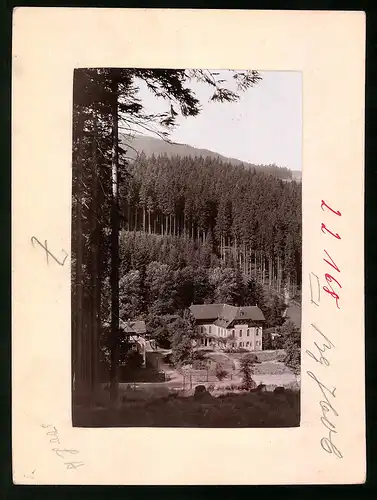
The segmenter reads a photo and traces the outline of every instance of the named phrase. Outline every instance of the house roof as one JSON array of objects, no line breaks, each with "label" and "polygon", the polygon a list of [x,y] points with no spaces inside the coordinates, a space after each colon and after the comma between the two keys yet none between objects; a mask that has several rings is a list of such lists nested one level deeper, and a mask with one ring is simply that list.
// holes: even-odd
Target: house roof
[{"label": "house roof", "polygon": [[265,319],[263,314],[259,307],[255,306],[238,307],[225,304],[194,304],[196,305],[191,305],[190,310],[195,319],[200,321],[207,320],[213,321],[215,325],[222,327],[226,327],[234,321],[250,320],[255,321],[264,321]]},{"label": "house roof", "polygon": [[224,304],[199,304],[197,305],[191,305],[190,310],[196,320],[207,319],[212,319],[214,320],[218,318],[222,310],[223,310]]},{"label": "house roof", "polygon": [[146,334],[146,327],[145,322],[140,320],[136,321],[126,321],[120,320],[120,327],[125,333],[133,335],[142,335]]}]

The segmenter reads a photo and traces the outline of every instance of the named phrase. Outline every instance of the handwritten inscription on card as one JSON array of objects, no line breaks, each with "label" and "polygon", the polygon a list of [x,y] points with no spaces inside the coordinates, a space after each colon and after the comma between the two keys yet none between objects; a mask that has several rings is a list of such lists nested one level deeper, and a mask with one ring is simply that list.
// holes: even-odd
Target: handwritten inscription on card
[{"label": "handwritten inscription on card", "polygon": [[[320,392],[320,399],[319,403],[320,411],[320,420],[326,431],[325,435],[320,438],[320,444],[322,449],[326,452],[334,455],[339,458],[343,458],[336,437],[338,433],[336,426],[336,420],[339,415],[334,401],[336,397],[336,386],[326,385],[324,380],[329,374],[329,368],[331,365],[331,351],[336,347],[327,333],[322,332],[320,328],[315,324],[311,324],[311,332],[313,336],[313,347],[306,350],[306,354],[316,365],[320,369],[327,371],[320,375],[309,369],[306,373],[315,384]],[[310,272],[309,278],[311,305],[315,307],[319,307],[323,297],[328,297],[332,299],[335,307],[334,313],[340,309],[341,289],[340,277],[341,271],[333,257],[325,247],[324,252],[323,261],[331,268],[324,275],[324,281],[327,283],[321,287],[321,280],[319,276],[313,272]],[[323,200],[321,200],[321,209],[326,215],[326,220],[321,222],[321,233],[334,241],[341,241],[341,235],[337,232],[336,223],[337,218],[342,216],[341,212],[333,208]],[[321,290],[325,291],[325,295],[321,297]],[[327,248],[327,242],[325,244]]]},{"label": "handwritten inscription on card", "polygon": [[59,265],[63,267],[68,256],[67,252],[66,251],[62,249],[61,251],[65,254],[65,256],[63,260],[59,260],[48,248],[48,244],[46,239],[44,243],[43,243],[39,241],[39,239],[34,236],[32,237],[31,238],[31,242],[33,245],[36,243],[42,248],[45,250],[47,264],[49,264],[49,257],[50,257]]},{"label": "handwritten inscription on card", "polygon": [[[55,447],[50,449],[54,454],[64,460],[64,464],[67,470],[77,469],[78,468],[84,466],[84,462],[79,459],[79,451],[75,449],[69,449],[61,447]],[[52,444],[59,445],[61,444],[60,437],[58,431],[54,425],[48,424],[42,424],[42,428],[46,429],[46,434],[49,438],[49,442]],[[72,460],[72,455],[76,456],[77,460]]]}]

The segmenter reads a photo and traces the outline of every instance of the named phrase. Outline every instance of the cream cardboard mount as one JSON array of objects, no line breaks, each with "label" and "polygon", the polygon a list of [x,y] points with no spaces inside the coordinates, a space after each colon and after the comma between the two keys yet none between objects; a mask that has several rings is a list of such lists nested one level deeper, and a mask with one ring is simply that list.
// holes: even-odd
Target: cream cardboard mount
[{"label": "cream cardboard mount", "polygon": [[[364,483],[366,471],[364,389],[364,275],[363,268],[365,17],[363,12],[154,10],[130,9],[18,8],[14,10],[12,106],[13,290],[12,372],[13,478],[16,484],[336,484]],[[74,67],[255,68],[262,70],[302,71],[303,85],[303,284],[301,426],[296,428],[266,429],[73,428],[71,420],[70,268],[71,218],[72,79]],[[46,259],[45,244],[58,260]]]}]

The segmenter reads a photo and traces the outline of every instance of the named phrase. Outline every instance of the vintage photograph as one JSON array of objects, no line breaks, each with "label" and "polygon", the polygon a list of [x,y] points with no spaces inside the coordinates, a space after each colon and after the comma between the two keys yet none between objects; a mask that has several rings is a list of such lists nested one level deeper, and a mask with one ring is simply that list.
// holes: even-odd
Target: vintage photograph
[{"label": "vintage photograph", "polygon": [[72,325],[72,420],[75,427],[188,427],[227,428],[296,427],[300,425],[301,296],[302,262],[302,81],[300,71],[108,68],[77,68],[73,75],[71,305]]}]

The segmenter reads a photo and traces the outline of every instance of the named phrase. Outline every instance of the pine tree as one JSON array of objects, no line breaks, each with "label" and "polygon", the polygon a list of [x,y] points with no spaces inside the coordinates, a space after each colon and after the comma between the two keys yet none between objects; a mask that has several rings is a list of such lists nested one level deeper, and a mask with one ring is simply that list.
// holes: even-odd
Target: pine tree
[{"label": "pine tree", "polygon": [[[76,284],[73,295],[75,315],[73,319],[74,371],[76,380],[84,378],[82,356],[89,355],[88,365],[97,363],[93,358],[93,329],[97,328],[99,320],[94,310],[99,308],[109,313],[111,325],[111,395],[114,403],[118,400],[119,331],[119,274],[120,270],[119,243],[121,225],[137,230],[141,227],[151,233],[153,215],[156,228],[158,219],[161,230],[164,234],[176,234],[179,223],[179,211],[183,211],[183,217],[190,230],[205,239],[209,229],[213,229],[216,209],[210,200],[205,210],[205,217],[201,219],[199,213],[190,213],[182,197],[184,186],[179,189],[181,199],[175,200],[174,195],[178,177],[173,180],[166,200],[161,199],[162,191],[145,186],[145,177],[135,181],[128,167],[127,154],[128,150],[127,137],[136,123],[148,130],[155,131],[155,124],[165,128],[157,132],[161,137],[168,138],[169,131],[174,127],[179,113],[185,116],[196,116],[200,111],[200,102],[188,86],[192,79],[202,81],[213,88],[212,101],[231,102],[238,100],[240,93],[258,83],[260,77],[256,71],[229,72],[237,85],[237,92],[229,90],[215,72],[204,70],[183,70],[96,68],[75,70],[74,81],[74,112],[73,183],[76,232],[73,238],[72,257],[77,266],[73,277]],[[143,80],[154,95],[166,99],[168,106],[166,112],[153,115],[146,113],[137,95],[137,79]],[[96,145],[90,154],[91,142],[84,134],[92,120],[95,112],[97,119],[96,131],[92,130]],[[96,272],[103,278],[93,283],[96,299],[90,298],[91,279],[89,275]],[[97,167],[91,175],[89,162],[84,159],[90,156]],[[105,288],[105,282],[110,286],[111,308],[109,312],[108,292]],[[100,214],[97,210],[100,191],[103,195]],[[84,303],[92,312],[83,315]],[[152,214],[157,204],[160,208],[160,213]],[[86,187],[93,182],[93,189]],[[140,198],[140,182],[143,190]],[[191,193],[195,200],[197,194]]]}]

